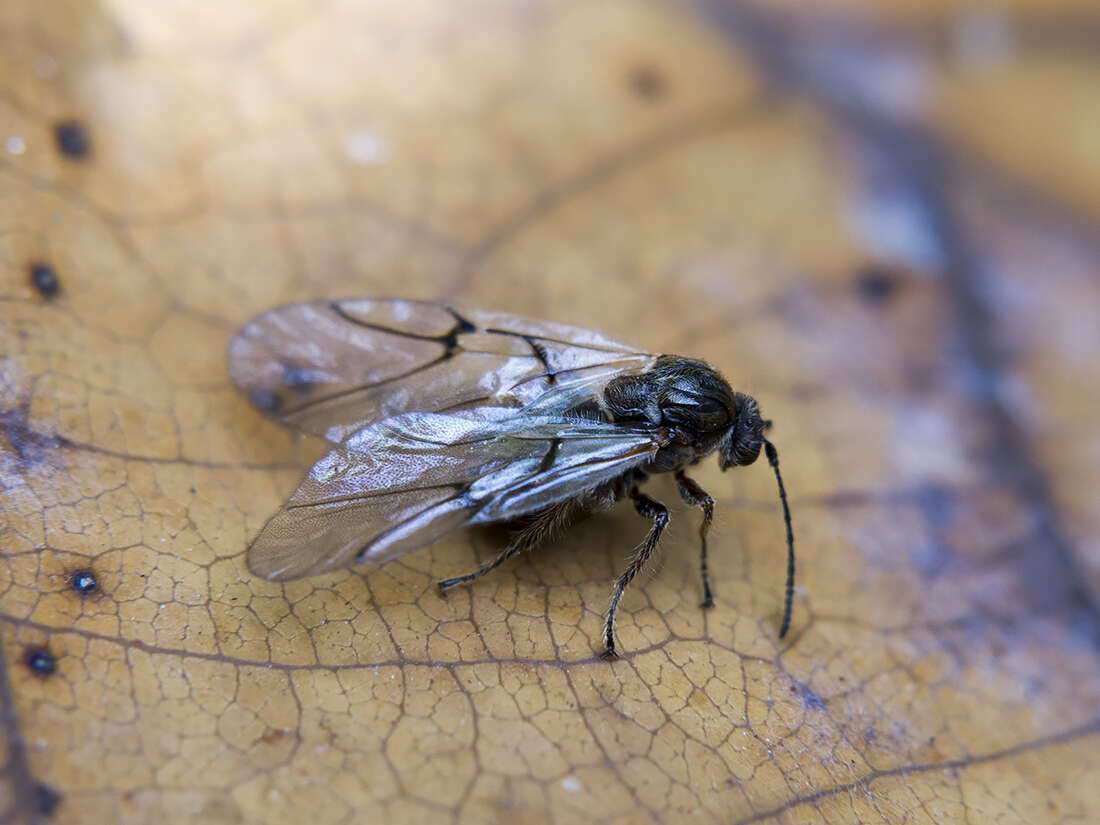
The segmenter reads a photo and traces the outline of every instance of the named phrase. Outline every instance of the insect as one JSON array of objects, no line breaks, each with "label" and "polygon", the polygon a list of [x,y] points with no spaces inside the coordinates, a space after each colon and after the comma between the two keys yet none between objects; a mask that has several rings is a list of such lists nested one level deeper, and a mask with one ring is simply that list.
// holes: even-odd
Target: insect
[{"label": "insect", "polygon": [[328,440],[333,445],[249,546],[247,560],[251,572],[271,580],[288,580],[335,570],[360,562],[382,562],[423,546],[465,525],[521,521],[522,527],[495,559],[475,571],[438,582],[440,593],[473,580],[548,539],[581,513],[606,510],[625,497],[652,525],[614,586],[603,632],[606,657],[617,656],[614,617],[623,591],[653,553],[668,522],[667,508],[639,488],[651,473],[673,472],[682,499],[703,511],[700,529],[703,607],[714,605],[707,569],[707,538],[715,501],[684,471],[715,451],[722,470],[755,462],[762,447],[777,479],[786,528],[788,565],[781,638],[789,628],[793,594],[794,548],[790,514],[775,447],[763,435],[769,427],[753,397],[733,391],[717,371],[701,360],[643,352],[588,330],[491,311],[458,310],[440,303],[385,298],[301,302],[270,310],[249,321],[231,341],[227,368],[236,384],[261,411],[283,423]]}]

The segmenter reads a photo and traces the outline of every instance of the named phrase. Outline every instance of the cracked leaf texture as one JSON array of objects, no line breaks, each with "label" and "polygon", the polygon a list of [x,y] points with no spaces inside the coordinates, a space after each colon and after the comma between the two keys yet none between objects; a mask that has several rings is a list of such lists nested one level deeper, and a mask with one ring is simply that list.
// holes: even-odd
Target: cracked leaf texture
[{"label": "cracked leaf texture", "polygon": [[[0,671],[0,821],[14,823],[722,823],[1086,823],[1100,820],[1100,553],[1097,325],[1100,195],[1095,4],[915,2],[497,2],[6,2],[0,9]],[[784,541],[773,479],[764,463],[724,475],[710,462],[693,475],[718,501],[710,554],[717,607],[700,611],[696,513],[680,503],[668,478],[646,488],[673,509],[659,562],[627,592],[619,616],[622,661],[595,660],[610,582],[647,526],[627,505],[579,524],[551,546],[441,600],[432,583],[488,559],[505,536],[499,529],[462,533],[382,566],[276,585],[249,575],[243,549],[324,447],[267,422],[233,391],[223,363],[228,338],[251,315],[286,301],[372,294],[442,299],[582,325],[653,350],[707,358],[772,418],[793,507],[800,562],[792,634],[780,644]],[[45,295],[29,276],[36,264],[53,270],[60,289]],[[54,657],[54,673],[33,672],[25,657],[43,647]],[[75,571],[93,571],[99,589],[80,596],[69,583]],[[59,124],[81,129],[86,145],[60,151]]]}]

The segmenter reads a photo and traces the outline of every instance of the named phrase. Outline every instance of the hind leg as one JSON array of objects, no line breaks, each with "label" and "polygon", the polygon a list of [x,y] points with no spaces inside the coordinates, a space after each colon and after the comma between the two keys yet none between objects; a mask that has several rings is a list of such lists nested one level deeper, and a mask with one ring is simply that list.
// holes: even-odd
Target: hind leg
[{"label": "hind leg", "polygon": [[626,587],[642,568],[652,554],[668,521],[668,512],[665,505],[641,493],[635,486],[629,493],[639,514],[653,520],[649,533],[637,549],[633,558],[626,570],[621,574],[616,582],[609,608],[604,630],[605,658],[613,659],[618,657],[614,637],[614,619],[618,604]]},{"label": "hind leg", "polygon": [[439,581],[437,586],[441,595],[446,595],[447,590],[456,585],[476,580],[519,553],[533,549],[550,538],[568,523],[574,508],[572,502],[565,502],[550,507],[538,513],[534,520],[517,534],[508,545],[495,559],[472,572],[464,575]]}]

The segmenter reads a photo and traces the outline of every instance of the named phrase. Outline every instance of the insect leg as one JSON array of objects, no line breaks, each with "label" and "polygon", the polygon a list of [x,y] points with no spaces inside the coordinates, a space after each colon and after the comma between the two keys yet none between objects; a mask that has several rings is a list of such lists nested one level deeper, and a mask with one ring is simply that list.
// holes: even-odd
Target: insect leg
[{"label": "insect leg", "polygon": [[448,589],[456,585],[477,579],[494,569],[510,558],[520,553],[533,548],[549,538],[567,523],[573,511],[573,502],[567,501],[560,504],[554,505],[538,513],[532,523],[523,528],[497,557],[474,572],[460,576],[439,581],[437,586],[441,595],[445,596]]},{"label": "insect leg", "polygon": [[714,500],[694,481],[679,471],[675,475],[681,497],[687,504],[701,508],[703,512],[703,520],[699,530],[701,542],[701,568],[702,574],[703,600],[701,607],[712,607],[714,603],[708,575],[707,556],[707,535],[712,522]]},{"label": "insect leg", "polygon": [[605,650],[603,656],[610,659],[617,658],[614,637],[614,617],[619,602],[625,588],[646,563],[655,548],[668,521],[668,510],[663,504],[648,497],[635,487],[629,492],[639,514],[653,520],[653,524],[645,539],[637,549],[631,562],[625,571],[621,574],[616,582],[609,608],[604,631]]}]

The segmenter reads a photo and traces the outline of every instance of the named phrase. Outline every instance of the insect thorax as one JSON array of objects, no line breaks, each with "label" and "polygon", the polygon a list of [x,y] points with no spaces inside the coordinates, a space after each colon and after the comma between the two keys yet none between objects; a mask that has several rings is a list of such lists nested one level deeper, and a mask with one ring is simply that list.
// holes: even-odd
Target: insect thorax
[{"label": "insect thorax", "polygon": [[729,438],[738,412],[737,396],[722,376],[711,366],[700,360],[664,355],[657,360],[651,369],[637,375],[621,376],[611,381],[604,390],[603,405],[613,421],[620,422],[646,422],[671,428],[675,436],[675,442],[662,449],[646,468],[649,472],[665,472],[677,470],[696,462],[713,452],[723,440]]}]

